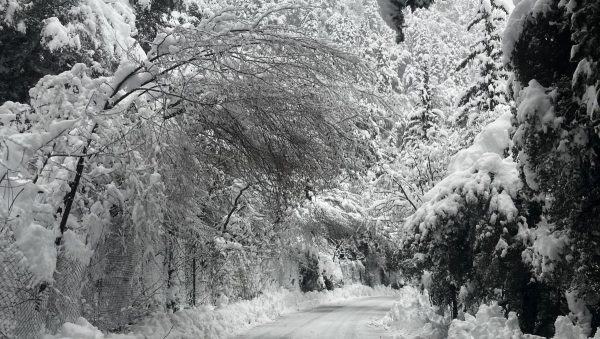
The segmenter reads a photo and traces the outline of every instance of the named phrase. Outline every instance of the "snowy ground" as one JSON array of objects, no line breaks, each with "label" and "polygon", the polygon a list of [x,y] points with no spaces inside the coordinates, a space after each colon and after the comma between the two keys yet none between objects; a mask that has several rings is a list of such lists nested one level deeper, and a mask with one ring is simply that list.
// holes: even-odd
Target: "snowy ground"
[{"label": "snowy ground", "polygon": [[340,338],[353,339],[385,338],[389,335],[385,329],[372,325],[371,322],[384,316],[391,308],[397,298],[393,296],[383,296],[379,297],[363,297],[325,305],[306,311],[284,316],[271,323],[260,326],[241,334],[236,338],[253,339],[304,339],[321,338],[319,339]]},{"label": "snowy ground", "polygon": [[[222,305],[218,307],[206,306],[182,310],[175,313],[157,313],[134,327],[126,334],[109,334],[103,333],[82,318],[74,323],[65,323],[57,334],[44,336],[44,339],[174,339],[194,339],[203,338],[212,339],[229,338],[252,328],[272,321],[286,314],[312,309],[321,305],[334,303],[366,296],[396,296],[399,292],[383,286],[372,288],[361,285],[350,285],[330,291],[302,293],[298,291],[281,290],[266,292],[255,299]],[[392,304],[393,297],[388,297],[385,307],[380,307],[377,311],[380,317],[388,311]],[[346,313],[361,309],[349,308]],[[361,314],[365,315],[371,311],[363,310]]]}]

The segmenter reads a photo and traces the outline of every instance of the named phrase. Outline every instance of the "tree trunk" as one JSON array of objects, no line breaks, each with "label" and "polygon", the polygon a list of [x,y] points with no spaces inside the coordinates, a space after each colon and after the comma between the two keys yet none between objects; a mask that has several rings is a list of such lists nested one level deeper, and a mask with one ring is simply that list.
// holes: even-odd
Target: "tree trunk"
[{"label": "tree trunk", "polygon": [[457,294],[457,290],[455,286],[453,285],[450,286],[451,301],[452,305],[451,304],[452,310],[452,319],[456,319],[458,316],[458,307]]},{"label": "tree trunk", "polygon": [[197,267],[195,255],[195,251],[194,249],[193,254],[194,256],[192,260],[192,295],[191,302],[192,306],[196,306],[196,291]]}]

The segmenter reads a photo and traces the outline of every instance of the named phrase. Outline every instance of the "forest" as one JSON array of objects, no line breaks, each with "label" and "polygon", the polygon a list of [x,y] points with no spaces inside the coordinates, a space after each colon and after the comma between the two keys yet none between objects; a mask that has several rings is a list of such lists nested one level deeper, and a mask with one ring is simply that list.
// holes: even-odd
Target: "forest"
[{"label": "forest", "polygon": [[0,0],[0,338],[90,339],[179,338],[245,338],[243,332],[282,316],[339,300],[387,295],[395,303],[382,319],[364,319],[391,338],[562,338],[573,339],[600,338],[600,1],[589,0]]}]

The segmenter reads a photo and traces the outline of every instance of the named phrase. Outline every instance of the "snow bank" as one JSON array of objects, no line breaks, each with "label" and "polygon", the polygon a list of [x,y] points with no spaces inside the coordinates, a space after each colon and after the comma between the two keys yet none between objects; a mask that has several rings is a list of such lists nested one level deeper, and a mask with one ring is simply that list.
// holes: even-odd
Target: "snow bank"
[{"label": "snow bank", "polygon": [[[459,339],[474,339],[472,338],[485,339],[489,338],[492,339],[508,339],[525,338],[519,327],[518,318],[514,312],[510,313],[508,319],[504,317],[502,308],[495,303],[489,305],[481,305],[475,316],[469,314],[465,314],[465,321],[454,319],[451,324],[448,333],[448,338]],[[534,336],[528,336],[528,338],[541,338]]]},{"label": "snow bank", "polygon": [[[488,305],[481,305],[475,317],[468,314],[465,315],[465,321],[453,319],[448,332],[448,339],[508,339],[542,339],[543,337],[522,333],[518,324],[518,318],[514,312],[509,312],[508,319],[504,317],[502,308],[495,303]],[[555,322],[555,335],[552,339],[586,339],[589,337],[584,333],[589,333],[589,331],[579,326],[575,325],[569,317],[559,316]],[[600,331],[599,329],[593,339],[600,339]]]},{"label": "snow bank", "polygon": [[226,338],[237,334],[252,327],[268,322],[282,315],[315,307],[324,304],[362,296],[389,295],[394,295],[399,292],[386,287],[371,288],[363,285],[350,285],[330,291],[302,293],[298,291],[289,291],[284,289],[267,292],[252,300],[242,301],[218,307],[208,306],[182,310],[172,314],[162,313],[154,315],[132,328],[131,332],[127,334],[104,334],[84,319],[80,318],[74,323],[64,323],[56,335],[46,335],[43,339],[161,339],[166,337],[183,339],[188,338]]},{"label": "snow bank", "polygon": [[[385,317],[378,321],[372,322],[373,325],[385,327],[390,333],[391,337],[398,339],[435,339],[439,338],[458,339],[542,339],[543,337],[521,333],[517,316],[514,312],[509,312],[508,319],[504,315],[504,310],[495,302],[485,305],[481,305],[475,316],[466,313],[464,320],[455,319],[451,322],[437,313],[437,309],[431,305],[427,291],[420,293],[416,288],[407,286],[400,291],[399,299]],[[589,324],[584,321],[583,327],[575,324],[570,317],[560,316],[555,320],[555,335],[552,339],[587,339],[590,332]],[[600,329],[599,329],[593,339],[600,339]]]},{"label": "snow bank", "polygon": [[400,291],[399,300],[395,303],[391,310],[379,321],[372,322],[373,325],[382,326],[391,332],[393,338],[402,339],[415,339],[419,338],[436,339],[441,339],[446,337],[447,328],[449,320],[436,313],[437,309],[430,304],[428,292],[422,293],[412,286],[405,286]]}]

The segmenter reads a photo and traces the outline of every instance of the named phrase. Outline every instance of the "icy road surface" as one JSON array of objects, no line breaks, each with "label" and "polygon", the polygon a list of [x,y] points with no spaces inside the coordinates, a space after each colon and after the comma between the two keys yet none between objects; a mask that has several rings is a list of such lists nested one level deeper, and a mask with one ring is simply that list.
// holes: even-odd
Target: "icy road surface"
[{"label": "icy road surface", "polygon": [[380,327],[369,325],[369,321],[381,319],[392,307],[395,297],[389,296],[382,297],[363,297],[321,306],[307,311],[294,313],[278,318],[274,322],[257,327],[236,337],[240,339],[306,339],[352,339],[389,338],[385,330]]}]

